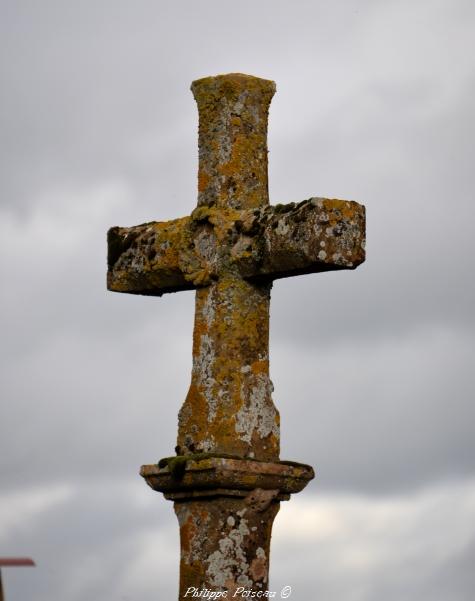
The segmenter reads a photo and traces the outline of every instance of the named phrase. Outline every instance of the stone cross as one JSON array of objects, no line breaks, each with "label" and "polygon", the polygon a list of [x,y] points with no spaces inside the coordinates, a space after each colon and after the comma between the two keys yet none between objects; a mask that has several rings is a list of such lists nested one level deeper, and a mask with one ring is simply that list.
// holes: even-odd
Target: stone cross
[{"label": "stone cross", "polygon": [[315,198],[285,205],[269,206],[267,170],[267,122],[269,105],[276,88],[274,82],[241,74],[230,74],[196,80],[191,87],[199,110],[199,147],[198,204],[189,216],[166,222],[152,222],[128,228],[113,227],[108,234],[108,289],[113,291],[155,296],[183,290],[196,290],[191,386],[179,413],[176,456],[162,460],[156,465],[142,466],[141,474],[153,488],[175,502],[181,538],[180,599],[190,598],[193,592],[207,590],[238,594],[267,590],[271,526],[281,501],[302,489],[313,476],[311,467],[279,460],[279,415],[271,397],[273,387],[269,377],[269,311],[272,280],[301,274],[355,268],[364,260],[365,208],[353,201]]}]

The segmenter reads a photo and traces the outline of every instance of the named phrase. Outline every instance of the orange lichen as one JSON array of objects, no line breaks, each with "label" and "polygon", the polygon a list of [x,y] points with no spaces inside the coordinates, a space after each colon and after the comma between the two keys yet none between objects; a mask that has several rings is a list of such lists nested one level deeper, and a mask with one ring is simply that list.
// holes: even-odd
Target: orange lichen
[{"label": "orange lichen", "polygon": [[209,183],[210,179],[209,175],[203,170],[200,170],[198,174],[198,190],[199,192],[203,192],[207,187]]},{"label": "orange lichen", "polygon": [[197,531],[197,527],[192,515],[189,515],[185,523],[181,526],[180,530],[181,540],[181,548],[183,553],[189,554],[191,550],[191,545],[193,540],[196,535]]},{"label": "orange lichen", "polygon": [[214,77],[193,81],[192,88],[198,107],[200,120],[199,133],[200,159],[199,173],[206,173],[209,177],[206,183],[199,174],[199,204],[211,206],[250,208],[268,204],[267,187],[267,117],[269,104],[275,91],[275,83],[268,80],[253,78],[240,74]]}]

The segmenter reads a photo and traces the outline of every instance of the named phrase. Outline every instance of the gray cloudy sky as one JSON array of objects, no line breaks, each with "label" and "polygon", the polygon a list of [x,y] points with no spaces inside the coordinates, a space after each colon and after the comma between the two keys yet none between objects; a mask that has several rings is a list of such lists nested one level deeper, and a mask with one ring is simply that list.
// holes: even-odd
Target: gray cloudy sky
[{"label": "gray cloudy sky", "polygon": [[366,204],[368,217],[368,261],[356,271],[307,276],[274,283],[271,326],[271,370],[282,421],[282,458],[314,464],[319,477],[282,508],[274,526],[271,590],[291,584],[295,601],[312,598],[324,601],[472,601],[475,588],[474,297],[474,185],[475,5],[470,0],[222,1],[3,0],[0,4],[1,74],[0,244],[1,256],[0,555],[32,555],[39,567],[3,573],[8,599],[47,601],[141,601],[176,598],[178,571],[178,529],[171,505],[146,487],[137,474],[139,466],[170,454],[175,445],[176,417],[190,381],[193,292],[154,298],[119,296],[105,291],[107,227],[187,215],[196,203],[197,111],[188,85],[198,77],[238,71],[276,80],[278,91],[271,105],[269,130],[271,203],[288,202],[318,196],[354,199]]}]

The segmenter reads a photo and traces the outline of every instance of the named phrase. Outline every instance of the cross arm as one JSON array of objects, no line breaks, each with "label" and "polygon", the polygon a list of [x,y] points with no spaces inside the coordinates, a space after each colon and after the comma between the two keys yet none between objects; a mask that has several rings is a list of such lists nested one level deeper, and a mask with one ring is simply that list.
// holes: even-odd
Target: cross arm
[{"label": "cross arm", "polygon": [[365,208],[357,202],[332,199],[312,198],[297,204],[266,206],[259,209],[234,210],[211,207],[198,207],[190,216],[166,222],[152,222],[128,228],[114,227],[108,231],[108,289],[117,292],[159,296],[164,293],[188,290],[207,285],[228,271],[250,280],[269,280],[308,273],[355,268],[365,260]]},{"label": "cross arm", "polygon": [[247,277],[251,279],[277,279],[301,274],[346,269],[354,269],[365,260],[365,206],[352,201],[318,198],[311,198],[301,202],[266,207],[261,220],[261,237],[263,241],[259,253],[261,259],[248,270]]},{"label": "cross arm", "polygon": [[107,238],[108,246],[108,263],[107,286],[110,291],[149,295],[160,295],[166,292],[172,292],[195,288],[181,264],[180,251],[185,245],[188,217],[165,222],[152,222],[130,227],[114,227],[109,230]]}]

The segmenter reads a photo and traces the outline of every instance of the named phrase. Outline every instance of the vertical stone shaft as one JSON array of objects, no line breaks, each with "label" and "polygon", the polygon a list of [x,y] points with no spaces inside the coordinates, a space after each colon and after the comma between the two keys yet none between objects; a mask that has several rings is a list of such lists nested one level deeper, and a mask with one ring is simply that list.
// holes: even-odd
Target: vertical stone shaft
[{"label": "vertical stone shaft", "polygon": [[275,82],[240,74],[230,74],[221,76],[204,78],[193,82],[191,89],[198,105],[199,117],[199,162],[198,185],[198,206],[213,206],[229,208],[255,208],[268,204],[267,137],[268,108],[275,91]]},{"label": "vertical stone shaft", "polygon": [[193,357],[192,380],[187,397],[179,415],[178,447],[181,454],[204,452],[223,453],[271,461],[279,459],[279,415],[271,399],[272,384],[269,378],[269,359],[268,354],[270,285],[255,286],[242,279],[230,275],[205,288],[197,291],[193,343]]},{"label": "vertical stone shaft", "polygon": [[[276,462],[279,457],[279,415],[271,399],[272,385],[269,378],[269,309],[271,284],[252,284],[241,277],[228,259],[232,255],[233,239],[211,218],[195,241],[201,255],[216,259],[217,271],[211,284],[197,290],[193,344],[193,363],[191,386],[179,414],[178,453],[187,455],[203,452],[235,455]],[[239,74],[197,80],[191,86],[199,109],[199,181],[198,206],[204,209],[253,209],[269,204],[267,172],[267,120],[269,104],[275,91],[275,83]],[[180,528],[181,551],[180,572],[180,599],[189,598],[192,590],[226,591],[230,597],[241,587],[246,590],[263,591],[268,586],[269,553],[272,523],[280,505],[272,495],[259,507],[258,495],[232,497],[229,492],[224,495],[174,502]]]},{"label": "vertical stone shaft", "polygon": [[180,528],[181,556],[179,601],[192,598],[192,591],[210,590],[227,592],[226,598],[231,599],[235,593],[237,599],[243,598],[243,590],[264,591],[268,590],[269,555],[272,523],[279,509],[279,503],[275,502],[262,509],[240,498],[217,498],[202,500],[191,500],[181,503],[175,502],[175,510]]},{"label": "vertical stone shaft", "polygon": [[[216,280],[206,287],[197,290],[193,344],[193,365],[191,386],[179,416],[178,450],[181,455],[202,452],[224,453],[272,461],[279,459],[279,416],[271,398],[272,384],[269,378],[269,318],[270,284],[253,284],[241,278],[226,259],[232,252],[232,241],[216,227],[209,225],[197,243],[203,256],[218,253]],[[199,109],[199,206],[240,209],[258,208],[269,203],[267,176],[267,122],[269,105],[275,90],[274,82],[239,74],[204,78],[194,82],[191,87]]]}]

